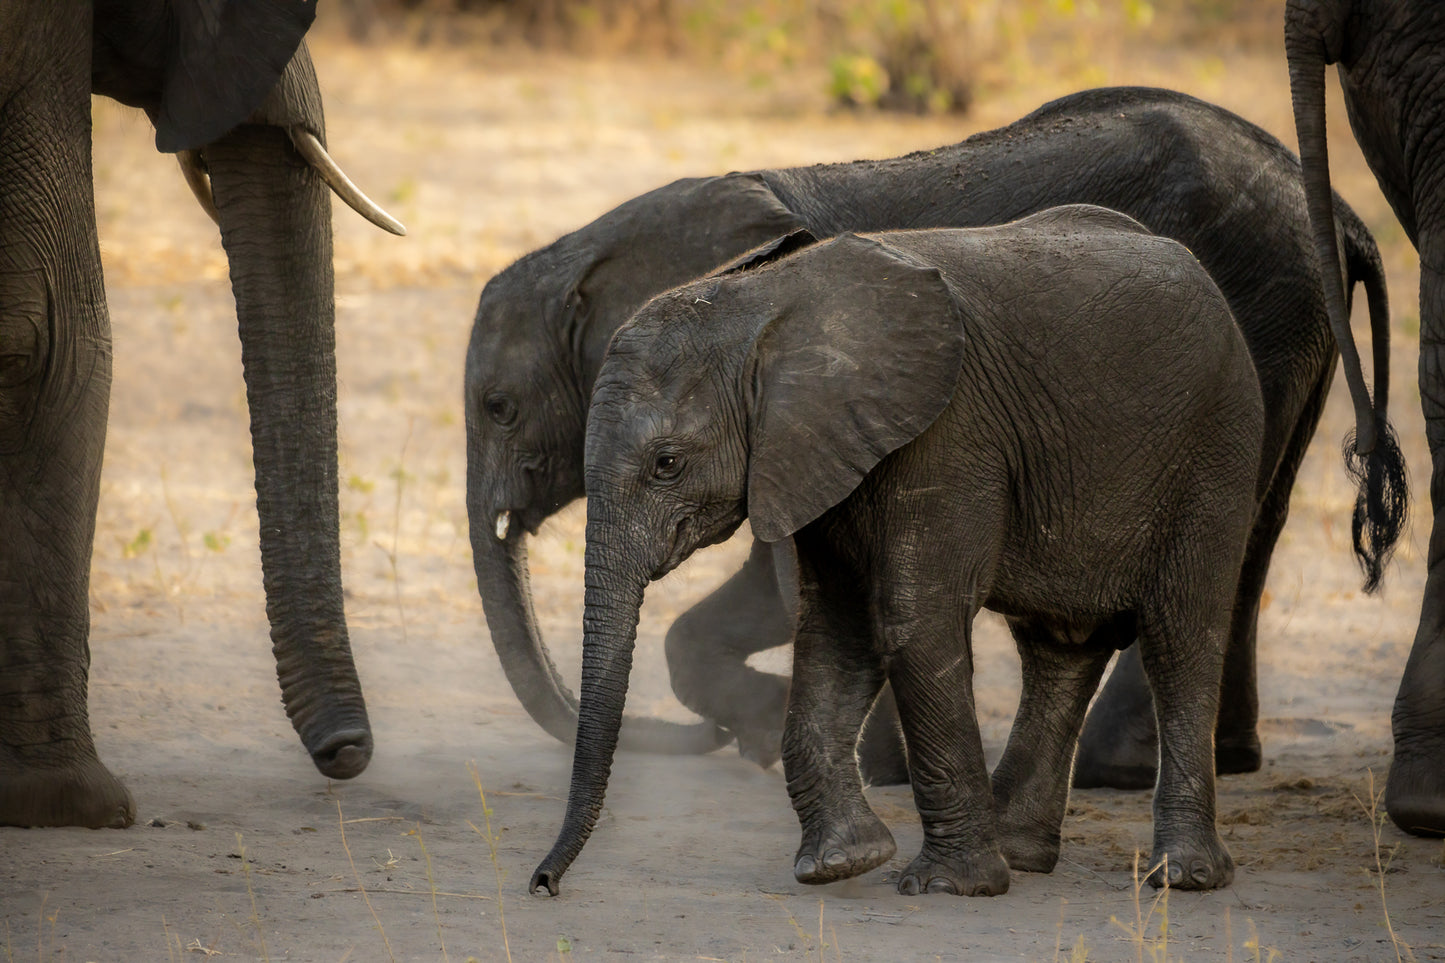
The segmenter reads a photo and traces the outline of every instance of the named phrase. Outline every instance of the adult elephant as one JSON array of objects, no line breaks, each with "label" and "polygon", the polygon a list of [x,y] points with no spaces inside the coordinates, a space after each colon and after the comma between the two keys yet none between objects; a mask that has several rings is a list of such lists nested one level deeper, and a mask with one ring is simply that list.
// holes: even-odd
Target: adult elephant
[{"label": "adult elephant", "polygon": [[[465,366],[469,520],[478,584],[495,647],[511,684],[534,719],[560,740],[572,741],[577,725],[576,698],[558,677],[536,625],[527,584],[526,535],[567,502],[583,495],[583,443],[588,400],[611,336],[648,299],[761,245],[803,230],[820,239],[850,231],[997,225],[1061,204],[1088,203],[1123,211],[1160,235],[1181,241],[1199,258],[1228,299],[1257,367],[1268,411],[1258,506],[1233,616],[1215,754],[1220,772],[1252,771],[1261,765],[1254,655],[1257,612],[1271,554],[1284,524],[1296,471],[1316,426],[1338,357],[1318,281],[1297,161],[1275,138],[1233,114],[1180,93],[1142,87],[1085,91],[1048,104],[1014,124],[947,147],[899,158],[681,180],[627,202],[592,223],[519,260],[488,282],[480,299]],[[787,642],[791,635],[767,550],[756,548],[741,572],[671,626],[666,643],[673,684],[682,703],[737,736],[744,753],[766,764],[777,758],[788,682],[745,665],[748,654]],[[1108,683],[1085,728],[1075,774],[1079,785],[1152,786],[1158,757],[1153,707],[1140,661],[1131,653]],[[1364,468],[1378,497],[1357,542],[1373,587],[1404,508],[1399,452],[1381,443]],[[1369,298],[1378,371],[1387,372],[1388,310],[1376,243],[1343,201],[1336,214],[1351,282],[1363,282]],[[623,748],[705,751],[718,743],[711,726],[664,730],[654,720],[651,729],[621,727]],[[860,752],[866,775],[876,781],[897,776],[901,753],[885,724],[871,721]],[[1349,362],[1359,367],[1353,345],[1346,339]]]},{"label": "adult elephant", "polygon": [[331,778],[355,777],[369,762],[373,742],[346,632],[339,568],[332,251],[328,192],[317,163],[339,184],[345,182],[320,146],[325,137],[317,80],[301,38],[314,17],[314,3],[295,0],[97,0],[92,4],[29,0],[0,5],[0,35],[6,38],[0,69],[0,825],[126,826],[135,808],[127,789],[97,758],[87,718],[88,581],[111,379],[110,331],[96,234],[91,171],[91,93],[101,93],[148,111],[162,151],[180,151],[190,181],[217,220],[230,263],[251,417],[267,609],[286,709],[317,767]]},{"label": "adult elephant", "polygon": [[[1385,793],[1386,811],[1401,829],[1415,834],[1445,835],[1445,5],[1430,0],[1289,0],[1286,7],[1286,41],[1295,116],[1311,220],[1332,325],[1341,336],[1349,329],[1334,230],[1325,128],[1324,66],[1336,63],[1354,135],[1382,190],[1420,256],[1420,338],[1419,387],[1432,463],[1430,497],[1434,516],[1427,559],[1428,571],[1420,622],[1392,713],[1394,755]],[[1359,452],[1367,452],[1372,438],[1369,407],[1361,385],[1352,384]]]}]

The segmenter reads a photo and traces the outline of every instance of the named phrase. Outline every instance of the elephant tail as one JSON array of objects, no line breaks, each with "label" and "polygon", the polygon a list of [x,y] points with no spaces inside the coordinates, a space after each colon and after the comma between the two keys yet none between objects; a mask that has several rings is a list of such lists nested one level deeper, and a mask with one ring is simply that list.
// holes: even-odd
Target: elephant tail
[{"label": "elephant tail", "polygon": [[1383,266],[1375,240],[1363,223],[1342,200],[1336,199],[1336,214],[1344,230],[1347,284],[1361,283],[1365,290],[1370,319],[1374,380],[1372,407],[1377,437],[1374,449],[1365,455],[1356,453],[1354,429],[1349,432],[1342,447],[1346,468],[1358,488],[1352,523],[1353,547],[1365,576],[1364,592],[1373,593],[1379,588],[1384,570],[1402,535],[1408,511],[1409,498],[1406,468],[1396,433],[1387,417],[1390,362],[1389,300]]}]

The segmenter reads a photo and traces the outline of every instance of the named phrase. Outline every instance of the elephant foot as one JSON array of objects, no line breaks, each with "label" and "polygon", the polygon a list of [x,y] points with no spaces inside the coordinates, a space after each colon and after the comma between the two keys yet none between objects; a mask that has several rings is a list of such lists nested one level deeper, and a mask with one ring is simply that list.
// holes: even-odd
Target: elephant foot
[{"label": "elephant foot", "polygon": [[1156,888],[1164,887],[1166,880],[1169,888],[1191,890],[1214,889],[1229,885],[1234,877],[1234,863],[1226,847],[1215,831],[1211,828],[1190,839],[1181,839],[1165,843],[1156,842],[1149,866],[1154,867],[1147,881]]},{"label": "elephant foot", "polygon": [[1258,771],[1262,766],[1263,761],[1261,744],[1257,734],[1252,730],[1240,736],[1217,736],[1215,749],[1216,773],[1221,775],[1250,773]]},{"label": "elephant foot", "polygon": [[776,764],[781,757],[782,729],[754,729],[738,729],[736,736],[740,757],[753,762],[765,770]]},{"label": "elephant foot", "polygon": [[1390,818],[1401,831],[1419,836],[1445,836],[1445,752],[1430,755],[1402,752],[1397,742],[1396,753],[1390,769],[1385,792],[1385,806]]},{"label": "elephant foot", "polygon": [[941,893],[965,896],[993,896],[1005,894],[1009,887],[1009,865],[998,849],[968,855],[960,859],[948,859],[932,853],[926,848],[912,861],[899,877],[897,891],[903,895],[917,895],[929,893]]},{"label": "elephant foot", "polygon": [[1000,850],[1010,870],[1050,874],[1056,865],[1061,852],[1061,840],[1058,832],[1041,836],[1038,832],[1030,833],[1022,830],[1013,831],[1000,827]]},{"label": "elephant foot", "polygon": [[823,884],[860,875],[882,865],[895,855],[897,847],[889,828],[869,809],[854,819],[837,822],[820,832],[806,833],[795,857],[795,879],[804,884]]},{"label": "elephant foot", "polygon": [[135,821],[135,805],[129,791],[99,760],[93,757],[76,765],[54,768],[21,767],[0,763],[0,825],[31,827],[77,826],[87,828],[126,828]]}]

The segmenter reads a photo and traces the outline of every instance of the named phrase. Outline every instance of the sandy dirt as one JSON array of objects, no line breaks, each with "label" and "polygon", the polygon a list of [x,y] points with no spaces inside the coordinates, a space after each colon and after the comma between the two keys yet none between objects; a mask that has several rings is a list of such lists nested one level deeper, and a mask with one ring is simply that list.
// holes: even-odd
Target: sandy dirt
[{"label": "sandy dirt", "polygon": [[[1341,378],[1306,467],[1273,569],[1259,636],[1265,769],[1220,781],[1220,823],[1239,867],[1233,886],[1216,893],[1134,897],[1130,865],[1149,839],[1149,793],[1089,791],[1073,795],[1062,862],[1051,875],[1016,874],[1003,898],[899,897],[887,879],[918,849],[920,830],[907,790],[869,790],[901,847],[893,865],[846,884],[808,889],[790,875],[797,830],[780,770],[761,771],[729,749],[703,758],[618,757],[601,825],[554,900],[527,896],[524,885],[561,824],[571,757],[527,718],[505,684],[487,638],[471,572],[463,497],[462,357],[480,284],[504,264],[633,195],[683,174],[904,153],[1008,121],[1079,82],[1056,76],[1000,92],[963,120],[827,114],[806,90],[751,86],[675,64],[642,66],[482,51],[357,47],[325,40],[314,51],[325,90],[333,154],[412,230],[404,241],[380,235],[343,208],[336,209],[344,571],[352,636],[378,743],[372,768],[352,783],[328,783],[313,770],[280,707],[263,612],[247,428],[232,301],[218,240],[139,114],[102,104],[95,113],[97,198],[115,342],[115,384],[93,571],[92,719],[102,757],[133,789],[140,819],[130,831],[0,830],[0,944],[9,959],[128,960],[255,958],[302,960],[634,958],[684,960],[1114,960],[1171,959],[1394,960],[1376,858],[1394,932],[1421,959],[1445,959],[1445,848],[1383,826],[1377,843],[1366,806],[1389,766],[1389,713],[1418,612],[1426,531],[1422,509],[1379,598],[1363,598],[1348,549],[1349,488],[1337,454],[1348,416]],[[1395,311],[1395,411],[1419,491],[1429,475],[1414,377],[1417,264],[1335,113],[1335,182],[1377,232],[1386,251]],[[1088,80],[1170,85],[1224,103],[1293,142],[1282,53],[1117,57]],[[741,564],[741,541],[698,557],[649,592],[628,710],[688,719],[668,690],[660,643],[667,622]],[[533,579],[544,627],[566,676],[577,679],[583,515],[574,505],[533,541]],[[1017,696],[1017,659],[998,621],[984,616],[977,638],[979,720],[992,759],[1001,751]],[[467,766],[473,761],[487,795],[488,816]]]}]

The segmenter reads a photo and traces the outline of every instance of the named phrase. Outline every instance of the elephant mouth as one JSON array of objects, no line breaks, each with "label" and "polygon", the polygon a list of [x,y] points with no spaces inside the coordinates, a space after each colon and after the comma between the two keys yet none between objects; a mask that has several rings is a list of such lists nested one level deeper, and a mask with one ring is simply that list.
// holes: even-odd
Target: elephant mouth
[{"label": "elephant mouth", "polygon": [[670,538],[666,555],[651,577],[654,581],[662,578],[677,568],[691,554],[693,547],[688,537],[690,526],[688,519],[683,519],[678,521],[674,527]]},{"label": "elephant mouth", "polygon": [[521,538],[535,536],[549,515],[529,508],[501,508],[494,511],[491,516],[491,534],[498,543],[510,544]]}]

